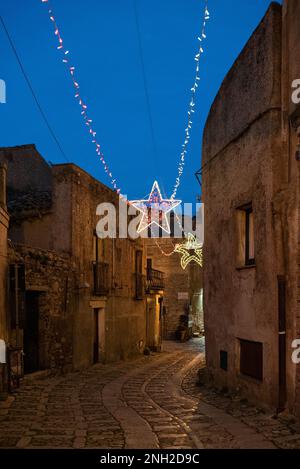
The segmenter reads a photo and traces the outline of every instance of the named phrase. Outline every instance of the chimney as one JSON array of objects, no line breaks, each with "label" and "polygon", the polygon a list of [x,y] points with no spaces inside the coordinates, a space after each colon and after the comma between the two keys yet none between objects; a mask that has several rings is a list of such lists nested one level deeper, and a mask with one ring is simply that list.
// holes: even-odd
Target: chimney
[{"label": "chimney", "polygon": [[7,165],[4,161],[4,163],[0,163],[0,207],[4,208],[6,211],[6,181],[7,169]]}]

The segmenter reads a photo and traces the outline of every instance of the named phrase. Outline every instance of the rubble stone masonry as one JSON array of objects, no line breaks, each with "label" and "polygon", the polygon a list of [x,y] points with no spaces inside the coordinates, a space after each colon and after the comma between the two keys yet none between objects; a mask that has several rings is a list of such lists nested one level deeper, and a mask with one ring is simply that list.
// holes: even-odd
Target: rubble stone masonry
[{"label": "rubble stone masonry", "polygon": [[[99,219],[96,214],[97,205],[102,202],[114,204],[118,213],[118,195],[75,164],[61,164],[49,166],[37,151],[34,144],[0,149],[0,160],[8,165],[8,207],[11,218],[9,236],[13,243],[10,253],[10,261],[25,263],[26,289],[25,295],[30,296],[30,292],[39,292],[39,355],[40,367],[64,369],[72,366],[75,370],[86,367],[97,361],[113,361],[141,354],[146,346],[146,298],[144,289],[139,296],[136,291],[136,257],[141,254],[141,269],[145,266],[144,250],[142,240],[97,239],[96,226]],[[145,276],[144,270],[140,273]]]},{"label": "rubble stone masonry", "polygon": [[[205,209],[204,282],[204,305],[207,363],[212,379],[217,386],[240,390],[251,400],[263,402],[276,407],[278,395],[278,347],[277,262],[277,248],[272,205],[274,196],[279,187],[278,181],[281,159],[281,20],[281,8],[278,4],[272,3],[264,18],[248,42],[224,80],[211,109],[204,132],[203,149],[203,200]],[[263,343],[263,381],[258,380],[242,375],[240,368],[240,340]],[[252,203],[254,216],[255,264],[247,266],[240,252],[244,247],[238,209]],[[227,356],[227,366],[221,363],[222,354]]]},{"label": "rubble stone masonry", "polygon": [[[74,264],[68,255],[60,255],[54,252],[21,245],[13,245],[9,250],[9,263],[24,264],[26,273],[25,294],[29,292],[37,292],[39,300],[39,370],[47,369],[65,372],[72,370],[73,343],[72,334],[74,307],[74,299],[78,293],[76,289]],[[11,345],[15,345],[15,330],[11,329]],[[22,326],[24,325],[22,320],[20,332],[23,336]]]},{"label": "rubble stone masonry", "polygon": [[[206,334],[207,365],[212,379],[216,385],[240,391],[256,403],[266,403],[279,410],[284,408],[300,416],[299,403],[300,375],[299,366],[292,362],[292,341],[300,336],[299,313],[299,164],[295,157],[300,134],[300,106],[292,102],[292,82],[300,77],[300,33],[299,29],[300,13],[300,4],[298,0],[285,0],[282,7],[278,3],[272,2],[265,16],[224,80],[212,107],[205,127],[203,149],[203,186],[206,222],[205,226],[204,281],[205,296],[204,307]],[[241,339],[263,344],[263,379],[260,381],[241,374]],[[244,247],[244,239],[240,224],[240,209],[251,203],[253,208],[255,265],[242,265],[239,254]],[[227,371],[222,368],[220,359],[221,351],[228,353]],[[253,356],[247,363],[257,364]]]}]

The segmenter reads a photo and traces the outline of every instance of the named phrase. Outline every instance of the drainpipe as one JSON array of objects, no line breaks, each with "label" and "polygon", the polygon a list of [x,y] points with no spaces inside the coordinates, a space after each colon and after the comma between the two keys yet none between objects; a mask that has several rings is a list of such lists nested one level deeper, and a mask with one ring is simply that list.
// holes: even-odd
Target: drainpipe
[{"label": "drainpipe", "polygon": [[279,350],[278,357],[279,383],[278,404],[278,413],[282,412],[286,406],[286,351],[286,280],[284,276],[278,276],[278,352]]}]

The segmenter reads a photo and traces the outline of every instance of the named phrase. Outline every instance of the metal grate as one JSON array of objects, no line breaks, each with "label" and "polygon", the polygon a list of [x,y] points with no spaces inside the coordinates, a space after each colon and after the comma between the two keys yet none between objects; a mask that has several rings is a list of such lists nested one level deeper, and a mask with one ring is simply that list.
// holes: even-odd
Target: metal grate
[{"label": "metal grate", "polygon": [[151,268],[147,268],[147,289],[150,290],[162,290],[165,288],[164,273],[160,271]]}]

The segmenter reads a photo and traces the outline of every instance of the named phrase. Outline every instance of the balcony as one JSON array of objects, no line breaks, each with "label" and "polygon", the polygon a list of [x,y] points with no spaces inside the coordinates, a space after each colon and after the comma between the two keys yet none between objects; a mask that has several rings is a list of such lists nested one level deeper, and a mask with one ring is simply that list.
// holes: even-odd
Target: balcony
[{"label": "balcony", "polygon": [[109,290],[109,265],[105,263],[101,262],[93,262],[93,294],[96,296],[103,296],[107,294]]},{"label": "balcony", "polygon": [[147,268],[147,292],[151,291],[156,290],[154,291],[164,290],[165,287],[164,274],[163,272],[150,268]]}]

